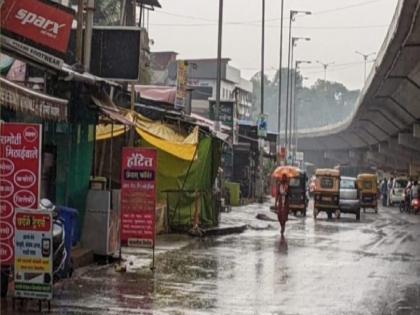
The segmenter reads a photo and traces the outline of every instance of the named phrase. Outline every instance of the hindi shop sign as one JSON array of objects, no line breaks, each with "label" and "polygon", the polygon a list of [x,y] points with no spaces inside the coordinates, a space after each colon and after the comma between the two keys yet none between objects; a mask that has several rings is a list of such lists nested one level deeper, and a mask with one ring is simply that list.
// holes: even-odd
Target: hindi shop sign
[{"label": "hindi shop sign", "polygon": [[121,178],[121,241],[122,245],[134,247],[154,247],[155,237],[155,219],[156,197],[157,156],[156,149],[124,147],[123,152]]},{"label": "hindi shop sign", "polygon": [[58,121],[67,121],[67,108],[68,100],[56,98],[45,94],[35,92],[27,88],[23,87],[3,78],[0,78],[0,106],[5,106],[11,108],[16,111],[26,112],[34,115],[38,117]]},{"label": "hindi shop sign", "polygon": [[14,274],[15,296],[21,298],[45,299],[48,300],[52,299],[53,281],[53,244],[52,233],[53,225],[52,212],[39,210],[23,209],[17,208],[15,215],[15,259]]},{"label": "hindi shop sign", "polygon": [[12,265],[14,260],[14,214],[15,208],[25,208],[36,209],[38,206],[40,187],[40,183],[41,125],[35,124],[0,123],[0,261],[1,265]]}]

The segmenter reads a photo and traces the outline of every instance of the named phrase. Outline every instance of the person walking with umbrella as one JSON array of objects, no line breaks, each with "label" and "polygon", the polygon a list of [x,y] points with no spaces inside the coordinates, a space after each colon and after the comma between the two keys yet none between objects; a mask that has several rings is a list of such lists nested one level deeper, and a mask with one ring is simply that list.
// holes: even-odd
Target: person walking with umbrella
[{"label": "person walking with umbrella", "polygon": [[286,223],[288,219],[289,207],[289,192],[290,194],[289,185],[289,180],[286,174],[283,174],[280,180],[277,185],[277,191],[275,205],[277,212],[278,219],[281,227],[281,237],[284,241],[284,235],[285,231]]}]

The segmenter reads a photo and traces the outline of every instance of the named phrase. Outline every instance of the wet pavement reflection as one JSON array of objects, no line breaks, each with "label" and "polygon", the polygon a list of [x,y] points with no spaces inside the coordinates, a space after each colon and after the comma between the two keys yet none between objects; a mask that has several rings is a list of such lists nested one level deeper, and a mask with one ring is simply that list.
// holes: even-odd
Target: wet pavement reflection
[{"label": "wet pavement reflection", "polygon": [[345,215],[339,220],[327,220],[323,213],[316,222],[310,217],[291,217],[286,229],[287,244],[280,240],[278,222],[257,220],[255,216],[260,212],[274,219],[268,204],[236,208],[221,218],[227,223],[247,223],[250,227],[242,234],[202,239],[192,239],[159,253],[156,258],[156,269],[154,275],[149,268],[149,257],[131,252],[125,256],[132,258],[132,267],[125,273],[116,272],[113,266],[92,266],[80,269],[73,278],[63,281],[56,286],[52,313],[95,314],[352,314],[420,314],[420,216],[401,214],[396,208],[380,209],[379,214],[367,213],[362,215],[360,223],[354,217]]}]

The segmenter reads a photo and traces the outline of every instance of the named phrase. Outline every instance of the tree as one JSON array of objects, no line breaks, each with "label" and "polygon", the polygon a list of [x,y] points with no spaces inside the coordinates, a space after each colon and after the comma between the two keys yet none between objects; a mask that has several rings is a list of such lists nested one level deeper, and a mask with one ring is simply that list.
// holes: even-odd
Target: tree
[{"label": "tree", "polygon": [[[312,87],[303,87],[301,75],[293,71],[290,82],[295,83],[294,76],[297,75],[296,80],[296,110],[298,117],[298,129],[314,128],[335,123],[345,119],[352,113],[359,94],[358,90],[354,91],[350,91],[342,83],[320,80],[316,81]],[[268,129],[273,132],[277,132],[278,110],[278,84],[279,72],[277,72],[272,80],[265,78],[264,110],[268,117]],[[256,73],[252,78],[254,89],[254,101],[253,116],[255,120],[260,111],[260,98],[261,88],[260,73]],[[281,92],[282,96],[281,113],[281,128],[284,128],[286,112],[285,108],[287,91],[287,69],[282,68],[282,87]]]}]

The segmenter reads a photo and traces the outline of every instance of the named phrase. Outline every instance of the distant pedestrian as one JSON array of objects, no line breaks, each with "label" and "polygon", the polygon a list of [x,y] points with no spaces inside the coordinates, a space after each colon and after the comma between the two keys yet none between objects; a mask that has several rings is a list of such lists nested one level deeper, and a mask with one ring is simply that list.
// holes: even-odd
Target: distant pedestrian
[{"label": "distant pedestrian", "polygon": [[277,188],[276,200],[275,205],[278,212],[277,211],[278,218],[281,228],[281,234],[282,240],[284,239],[285,227],[286,223],[288,219],[289,207],[289,181],[287,176],[283,175],[280,182],[278,183]]},{"label": "distant pedestrian", "polygon": [[392,177],[391,177],[387,184],[387,206],[390,206],[391,204],[390,197],[391,191],[393,187],[394,178]]},{"label": "distant pedestrian", "polygon": [[382,199],[382,203],[385,208],[387,206],[388,192],[388,185],[387,180],[385,177],[384,179],[381,186]]}]

